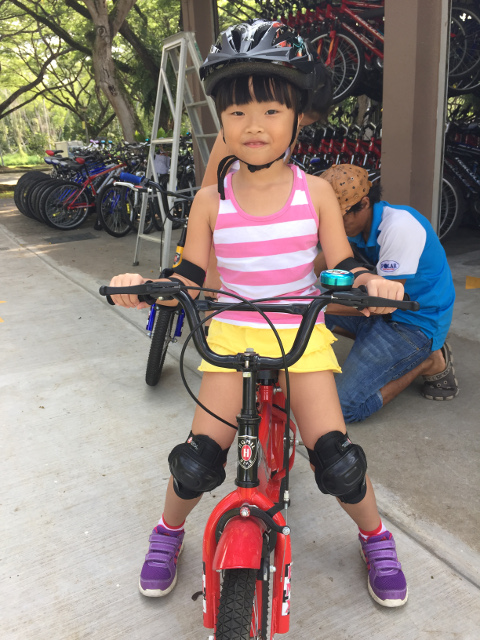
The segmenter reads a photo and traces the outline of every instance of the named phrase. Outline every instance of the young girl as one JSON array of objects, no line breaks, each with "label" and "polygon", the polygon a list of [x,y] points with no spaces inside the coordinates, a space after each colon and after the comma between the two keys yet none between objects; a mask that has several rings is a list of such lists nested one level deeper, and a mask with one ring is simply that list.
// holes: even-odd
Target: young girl
[{"label": "young girl", "polygon": [[[199,190],[192,207],[183,261],[174,276],[192,287],[203,283],[213,240],[222,286],[221,302],[232,292],[250,299],[271,296],[309,296],[318,294],[313,266],[319,240],[329,267],[344,266],[357,273],[356,285],[365,284],[370,294],[396,299],[403,298],[403,285],[371,274],[354,262],[336,196],[327,181],[309,176],[283,162],[297,134],[311,79],[312,57],[302,40],[282,24],[260,21],[227,29],[202,66],[207,92],[214,97],[222,124],[223,137],[233,156],[219,167],[219,192],[212,186]],[[407,600],[407,583],[397,559],[394,540],[380,520],[363,450],[348,439],[332,373],[340,371],[331,346],[334,339],[319,317],[304,355],[290,370],[291,406],[320,491],[334,495],[359,528],[359,536],[368,569],[368,585],[371,596],[383,606],[402,606]],[[163,596],[172,590],[177,580],[176,563],[183,544],[185,520],[203,494],[222,483],[227,453],[235,434],[232,429],[197,407],[188,441],[175,447],[168,458],[171,472],[163,514],[150,537],[150,545],[140,577],[140,591],[147,596]],[[264,356],[277,357],[281,354],[267,323],[255,313],[230,311],[216,317],[211,323],[208,340],[214,352],[233,355],[251,346]],[[223,419],[233,423],[241,405],[241,373],[220,369],[203,361],[199,369],[204,372],[198,399]],[[286,352],[291,348],[301,316],[270,313],[270,317],[279,331]],[[126,286],[146,282],[139,274],[124,274],[112,278],[111,286]],[[125,307],[146,307],[133,295],[115,295],[114,302]],[[238,172],[225,174],[230,161],[240,160]],[[392,308],[376,308],[365,312],[390,313]],[[284,372],[280,372],[279,383],[284,386]]]}]

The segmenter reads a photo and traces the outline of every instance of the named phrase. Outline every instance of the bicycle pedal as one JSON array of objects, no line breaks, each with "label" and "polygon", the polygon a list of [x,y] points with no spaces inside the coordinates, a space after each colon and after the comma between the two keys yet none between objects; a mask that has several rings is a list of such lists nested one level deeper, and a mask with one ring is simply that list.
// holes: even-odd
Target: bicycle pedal
[{"label": "bicycle pedal", "polygon": [[296,446],[305,446],[303,442],[304,441],[298,440],[295,441]]}]

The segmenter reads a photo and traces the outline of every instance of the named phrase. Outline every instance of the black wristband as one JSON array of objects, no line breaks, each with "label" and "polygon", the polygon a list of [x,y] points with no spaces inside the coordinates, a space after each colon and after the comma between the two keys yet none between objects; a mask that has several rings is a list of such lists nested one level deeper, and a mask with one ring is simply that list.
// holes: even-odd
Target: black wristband
[{"label": "black wristband", "polygon": [[201,267],[187,260],[183,260],[180,264],[174,268],[168,268],[163,270],[160,276],[168,278],[171,276],[178,274],[186,278],[201,287],[205,281],[206,273]]},{"label": "black wristband", "polygon": [[358,276],[359,276],[364,273],[368,273],[373,275],[372,271],[368,269],[362,269],[353,273],[354,277],[354,280],[356,280]]},{"label": "black wristband", "polygon": [[368,264],[359,262],[359,261],[352,257],[350,257],[343,260],[335,266],[335,269],[339,269],[344,270],[351,271],[352,269],[360,267],[365,268],[369,266]]}]

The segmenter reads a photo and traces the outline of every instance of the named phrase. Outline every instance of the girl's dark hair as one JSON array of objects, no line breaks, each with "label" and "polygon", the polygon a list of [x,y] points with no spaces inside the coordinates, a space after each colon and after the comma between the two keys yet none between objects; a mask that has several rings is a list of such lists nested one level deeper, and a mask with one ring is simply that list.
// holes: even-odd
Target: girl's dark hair
[{"label": "girl's dark hair", "polygon": [[242,105],[250,103],[255,100],[259,102],[275,101],[298,113],[302,113],[306,105],[308,95],[306,91],[301,91],[282,78],[274,76],[254,75],[250,76],[240,76],[223,80],[218,86],[214,99],[218,115],[234,104]]},{"label": "girl's dark hair", "polygon": [[[373,184],[370,190],[366,196],[369,200],[371,208],[375,204],[381,200],[382,192],[382,188],[379,179],[373,183]],[[363,198],[357,203],[348,209],[348,213],[355,213],[359,211],[362,207],[361,202]]]}]

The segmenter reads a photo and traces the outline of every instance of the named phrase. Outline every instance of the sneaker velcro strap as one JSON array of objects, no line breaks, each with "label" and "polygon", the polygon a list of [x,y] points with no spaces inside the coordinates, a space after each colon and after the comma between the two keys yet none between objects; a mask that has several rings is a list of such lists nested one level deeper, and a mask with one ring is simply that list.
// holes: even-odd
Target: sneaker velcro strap
[{"label": "sneaker velcro strap", "polygon": [[365,550],[368,562],[374,565],[376,569],[383,570],[400,569],[402,565],[398,562],[395,543],[393,540],[382,540],[382,541],[367,543]]}]

